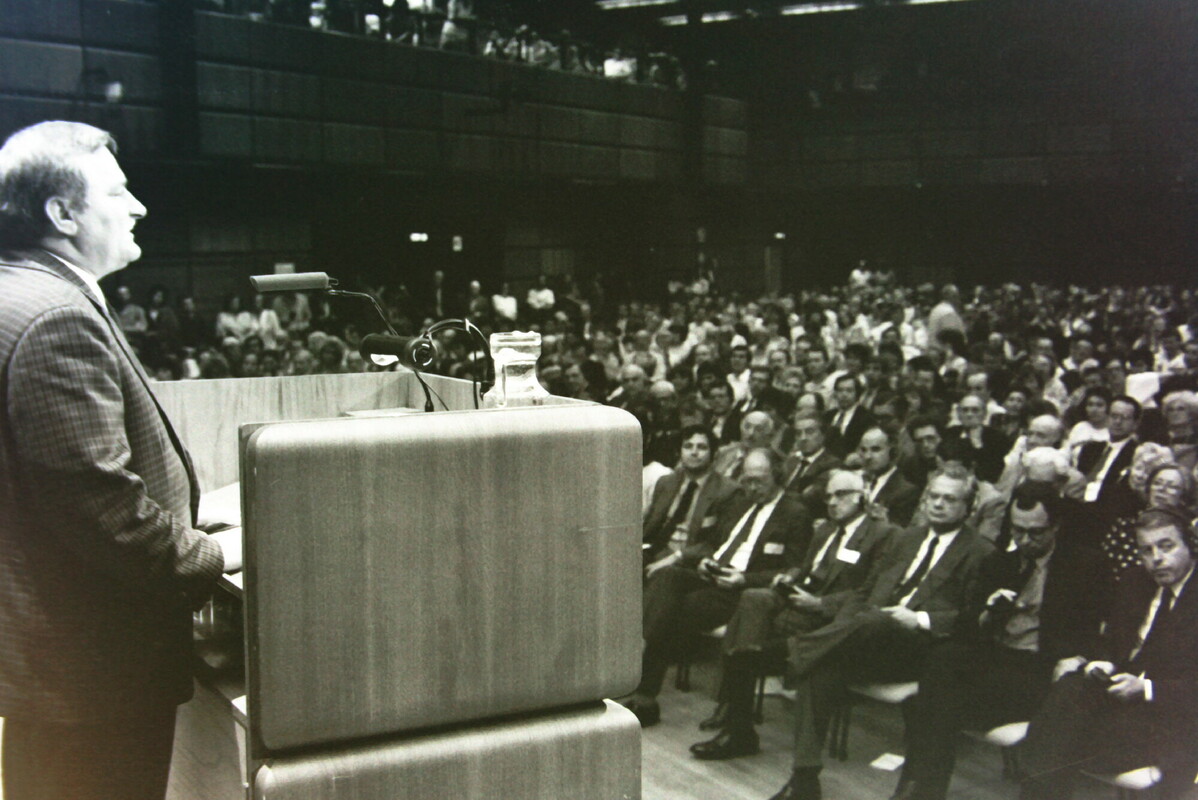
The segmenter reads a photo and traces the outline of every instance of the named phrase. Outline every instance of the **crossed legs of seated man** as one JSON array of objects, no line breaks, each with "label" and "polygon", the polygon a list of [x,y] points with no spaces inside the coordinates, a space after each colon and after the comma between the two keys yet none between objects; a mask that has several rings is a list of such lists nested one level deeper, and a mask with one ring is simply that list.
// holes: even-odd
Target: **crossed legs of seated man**
[{"label": "crossed legs of seated man", "polygon": [[758,739],[754,726],[754,690],[758,677],[774,665],[781,666],[786,657],[786,636],[797,632],[814,630],[829,621],[824,616],[789,607],[780,592],[772,589],[750,589],[742,593],[735,613],[728,623],[723,642],[722,674],[717,696],[717,708],[712,716],[700,724],[700,729],[721,731],[713,738],[693,745],[690,751],[698,758],[708,760],[732,758],[758,752]]},{"label": "crossed legs of seated man", "polygon": [[790,640],[790,664],[796,678],[794,771],[789,782],[770,800],[819,800],[822,795],[818,776],[822,767],[822,752],[831,717],[844,698],[848,683],[916,681],[921,674],[931,637],[926,631],[906,629],[883,610],[867,607],[847,615],[841,615],[834,621],[813,632],[800,634]]},{"label": "crossed legs of seated man", "polygon": [[654,725],[661,717],[656,698],[660,691],[668,668],[692,648],[699,634],[727,623],[735,611],[741,591],[719,587],[693,569],[672,566],[661,569],[646,586],[644,600],[644,630],[645,646],[642,659],[642,676],[636,692],[621,701],[637,715],[643,725]]},{"label": "crossed legs of seated man", "polygon": [[1014,649],[994,642],[966,643],[951,640],[931,648],[919,679],[920,691],[906,704],[906,759],[895,797],[904,800],[945,800],[955,760],[955,749],[958,736],[962,729],[988,729],[1012,722],[1030,719],[1038,709],[1051,684],[1052,665],[1035,652]]},{"label": "crossed legs of seated man", "polygon": [[1149,704],[1121,701],[1111,695],[1105,683],[1075,672],[1055,683],[1040,711],[1034,718],[1020,750],[1020,761],[1024,777],[1019,800],[1068,800],[1072,795],[1078,769],[1106,773],[1119,773],[1153,764],[1160,767],[1165,777],[1164,784],[1157,787],[1158,796],[1173,800],[1191,796],[1193,777],[1198,766],[1193,720],[1188,723],[1189,730],[1163,724],[1160,716]]}]

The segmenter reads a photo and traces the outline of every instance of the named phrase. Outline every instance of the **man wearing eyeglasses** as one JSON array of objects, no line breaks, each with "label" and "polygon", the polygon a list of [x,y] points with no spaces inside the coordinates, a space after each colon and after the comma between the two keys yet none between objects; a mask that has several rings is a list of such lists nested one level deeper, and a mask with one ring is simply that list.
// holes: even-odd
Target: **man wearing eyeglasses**
[{"label": "man wearing eyeglasses", "polygon": [[850,594],[829,623],[813,631],[800,633],[788,640],[790,670],[796,681],[796,725],[793,770],[790,780],[771,800],[820,800],[823,746],[832,715],[849,683],[916,681],[935,646],[958,634],[976,591],[982,561],[993,551],[990,543],[980,538],[965,520],[977,493],[977,480],[963,466],[949,463],[932,476],[925,497],[928,525],[909,528],[896,538],[858,591]]},{"label": "man wearing eyeglasses", "polygon": [[1069,800],[1077,770],[1119,773],[1152,765],[1158,767],[1161,777],[1154,794],[1164,800],[1192,798],[1198,763],[1198,592],[1192,587],[1198,539],[1189,514],[1170,507],[1151,507],[1136,519],[1137,550],[1143,570],[1130,571],[1120,583],[1112,602],[1109,622],[1095,647],[1057,664],[1056,680],[1037,714],[1032,717],[1022,749],[1023,780],[1021,800]]},{"label": "man wearing eyeglasses", "polygon": [[811,631],[831,621],[834,611],[861,585],[899,527],[867,516],[864,498],[865,483],[859,473],[838,469],[831,472],[827,488],[827,519],[817,527],[801,566],[778,575],[769,589],[749,589],[743,593],[723,640],[723,667],[716,712],[699,726],[703,730],[721,729],[714,738],[691,746],[691,752],[699,759],[716,760],[732,758],[758,752],[758,738],[753,725],[753,692],[757,676],[774,661],[785,655],[785,637],[800,631]]},{"label": "man wearing eyeglasses", "polygon": [[1005,522],[1015,549],[993,553],[982,565],[978,591],[971,606],[969,623],[962,638],[937,647],[929,656],[907,716],[907,755],[896,799],[940,800],[946,796],[953,767],[956,736],[965,727],[985,730],[1014,721],[1027,720],[1035,713],[1051,685],[1054,666],[1061,659],[1088,652],[1097,639],[1102,608],[1098,590],[1101,575],[1099,557],[1088,549],[1069,546],[1058,534],[1070,506],[1048,484],[1024,483],[1015,488]]}]

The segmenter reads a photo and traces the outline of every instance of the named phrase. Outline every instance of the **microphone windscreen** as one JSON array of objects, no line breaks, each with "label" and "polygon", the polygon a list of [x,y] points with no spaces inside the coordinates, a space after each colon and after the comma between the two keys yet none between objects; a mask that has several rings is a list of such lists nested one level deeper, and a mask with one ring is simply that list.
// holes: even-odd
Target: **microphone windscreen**
[{"label": "microphone windscreen", "polygon": [[400,363],[409,368],[424,369],[430,366],[435,356],[435,351],[430,340],[423,336],[413,337],[405,337],[380,334],[369,334],[362,337],[359,350],[364,360],[381,363],[371,357],[376,356],[384,356],[396,358]]},{"label": "microphone windscreen", "polygon": [[260,275],[250,277],[251,284],[256,291],[261,292],[288,291],[302,291],[325,290],[330,288],[330,279],[326,272],[306,272],[304,273]]}]

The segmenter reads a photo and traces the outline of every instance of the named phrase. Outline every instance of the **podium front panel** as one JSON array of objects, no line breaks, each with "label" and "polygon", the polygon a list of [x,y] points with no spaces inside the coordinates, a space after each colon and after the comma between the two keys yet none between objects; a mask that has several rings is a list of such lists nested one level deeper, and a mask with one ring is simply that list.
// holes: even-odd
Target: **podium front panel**
[{"label": "podium front panel", "polygon": [[257,429],[246,442],[242,481],[246,546],[247,671],[252,734],[267,752],[478,720],[625,694],[638,682],[641,644],[640,499],[640,430],[635,418],[615,408],[581,405],[280,423]]},{"label": "podium front panel", "polygon": [[254,800],[426,800],[431,797],[458,800],[637,800],[641,795],[640,755],[641,733],[639,722],[628,710],[609,700],[593,707],[559,711],[460,730],[372,743],[353,748],[274,759],[254,776]]}]

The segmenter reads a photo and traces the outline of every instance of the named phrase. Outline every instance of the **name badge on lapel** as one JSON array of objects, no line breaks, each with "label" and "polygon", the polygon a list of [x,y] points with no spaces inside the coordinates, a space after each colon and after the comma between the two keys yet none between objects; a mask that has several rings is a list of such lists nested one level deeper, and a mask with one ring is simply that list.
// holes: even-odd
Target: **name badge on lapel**
[{"label": "name badge on lapel", "polygon": [[845,548],[841,548],[837,554],[837,559],[850,565],[854,565],[858,563],[861,557],[861,552]]},{"label": "name badge on lapel", "polygon": [[780,555],[784,553],[785,549],[785,544],[774,542],[768,542],[764,544],[763,553],[767,555]]}]

